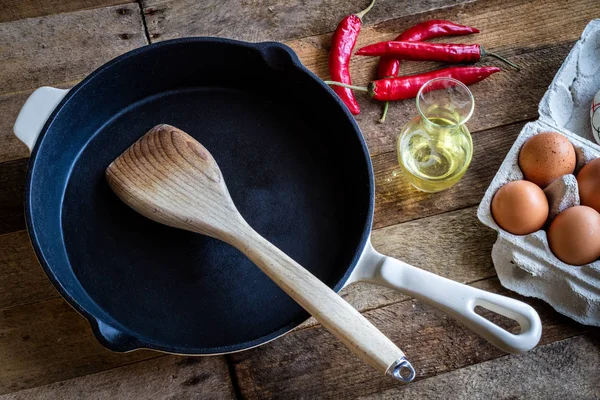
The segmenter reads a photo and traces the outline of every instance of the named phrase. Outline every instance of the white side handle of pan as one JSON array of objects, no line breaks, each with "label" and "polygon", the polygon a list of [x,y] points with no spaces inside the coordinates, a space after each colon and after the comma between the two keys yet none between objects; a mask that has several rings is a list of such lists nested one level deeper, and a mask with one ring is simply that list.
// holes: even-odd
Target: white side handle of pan
[{"label": "white side handle of pan", "polygon": [[50,87],[40,87],[31,94],[21,109],[13,127],[13,130],[18,139],[20,140],[32,151],[38,137],[48,118],[56,107],[68,92],[67,90]]},{"label": "white side handle of pan", "polygon": [[[536,311],[526,303],[507,297],[485,291],[447,279],[390,257],[385,256],[375,251],[369,242],[366,247],[359,263],[349,281],[366,281],[394,289],[430,304],[448,314],[503,351],[511,353],[519,353],[527,351],[535,347],[541,338],[542,327],[540,319]],[[475,312],[475,306],[480,306],[516,321],[520,325],[521,333],[514,334],[502,328]]]}]

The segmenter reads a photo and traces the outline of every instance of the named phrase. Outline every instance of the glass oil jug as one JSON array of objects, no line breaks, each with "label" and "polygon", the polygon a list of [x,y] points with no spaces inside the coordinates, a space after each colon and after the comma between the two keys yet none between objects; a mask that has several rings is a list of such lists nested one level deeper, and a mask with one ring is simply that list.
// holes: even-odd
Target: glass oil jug
[{"label": "glass oil jug", "polygon": [[473,147],[471,135],[465,124],[472,115],[474,108],[474,100],[471,91],[460,81],[450,78],[436,78],[423,85],[417,95],[416,103],[419,114],[405,126],[399,136],[397,144],[398,157],[400,165],[409,182],[418,189],[425,192],[437,192],[447,189],[459,181],[466,171],[472,159]]}]

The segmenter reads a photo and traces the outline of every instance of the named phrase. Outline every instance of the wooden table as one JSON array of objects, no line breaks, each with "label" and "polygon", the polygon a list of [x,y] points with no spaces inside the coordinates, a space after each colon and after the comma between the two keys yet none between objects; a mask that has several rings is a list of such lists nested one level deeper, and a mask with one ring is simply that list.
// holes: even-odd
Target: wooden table
[{"label": "wooden table", "polygon": [[[378,375],[312,321],[273,343],[238,354],[201,358],[186,358],[145,351],[122,354],[111,353],[96,342],[86,321],[67,305],[52,287],[35,259],[24,225],[22,201],[28,150],[13,137],[11,128],[20,107],[32,90],[45,84],[69,88],[106,61],[129,50],[154,42],[185,36],[220,36],[252,41],[274,40],[285,42],[298,53],[303,63],[323,79],[327,77],[327,56],[332,31],[343,16],[366,7],[367,0],[267,0],[263,1],[127,0],[70,0],[56,3],[33,0],[1,0],[0,5],[0,285],[0,399],[59,398],[247,398],[254,399],[277,398],[389,399],[406,398],[454,399],[459,398],[600,398],[600,330],[578,325],[539,300],[523,299],[538,309],[544,325],[540,346],[525,355],[506,355],[437,310],[392,291],[362,283],[343,290],[342,295],[404,349],[417,371],[417,381],[405,387]],[[475,152],[472,165],[461,182],[448,191],[433,195],[416,192],[401,176],[393,144],[401,126],[416,112],[413,100],[391,104],[387,124],[376,124],[381,108],[364,97],[359,98],[363,111],[357,118],[370,148],[377,184],[374,245],[378,250],[449,278],[491,291],[521,298],[500,287],[489,252],[497,234],[478,223],[475,207],[524,123],[537,118],[537,106],[550,81],[589,20],[599,17],[597,0],[563,1],[380,0],[365,21],[358,45],[390,39],[417,22],[440,17],[480,28],[483,33],[462,42],[477,41],[524,67],[520,74],[509,69],[472,88],[478,105],[471,123]],[[374,75],[376,59],[355,57],[351,65],[355,83],[364,84]],[[404,63],[401,70],[408,74],[436,67],[432,64]]]}]

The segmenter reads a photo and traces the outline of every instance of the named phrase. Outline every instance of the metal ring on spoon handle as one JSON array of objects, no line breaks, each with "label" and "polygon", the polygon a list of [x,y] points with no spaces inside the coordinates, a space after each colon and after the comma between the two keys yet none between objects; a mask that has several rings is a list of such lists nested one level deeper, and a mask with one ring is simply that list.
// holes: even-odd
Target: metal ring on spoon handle
[{"label": "metal ring on spoon handle", "polygon": [[[403,357],[395,361],[395,363],[391,365],[389,369],[387,370],[386,374],[394,378],[395,379],[404,383],[408,383],[412,382],[416,374],[414,369],[410,362],[404,357]],[[406,377],[402,376],[401,372],[404,369],[408,370],[411,373]]]}]

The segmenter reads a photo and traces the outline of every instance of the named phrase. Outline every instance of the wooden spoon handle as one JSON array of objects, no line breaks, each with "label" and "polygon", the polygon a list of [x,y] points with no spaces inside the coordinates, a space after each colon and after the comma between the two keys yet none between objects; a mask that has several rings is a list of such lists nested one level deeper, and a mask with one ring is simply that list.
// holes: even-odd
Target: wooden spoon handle
[{"label": "wooden spoon handle", "polygon": [[[401,381],[406,382],[411,381],[414,376],[414,371],[412,367],[404,357],[404,353],[389,339],[374,326],[361,314],[330,288],[247,225],[242,234],[237,235],[232,244],[240,250],[250,259],[282,289],[351,350],[370,365],[384,374],[388,374]],[[409,375],[404,376],[400,375],[400,369],[406,369]]]}]

